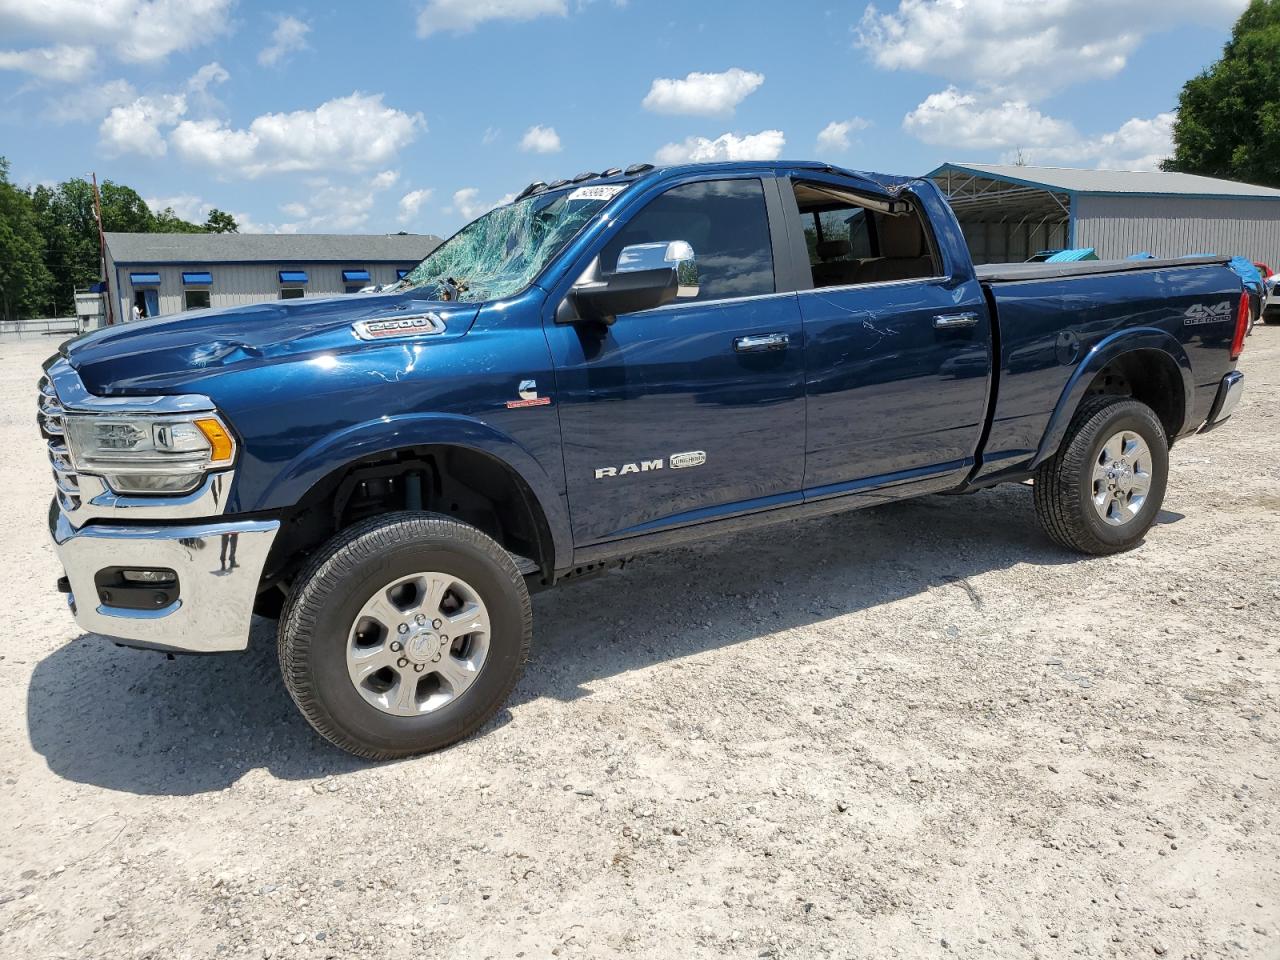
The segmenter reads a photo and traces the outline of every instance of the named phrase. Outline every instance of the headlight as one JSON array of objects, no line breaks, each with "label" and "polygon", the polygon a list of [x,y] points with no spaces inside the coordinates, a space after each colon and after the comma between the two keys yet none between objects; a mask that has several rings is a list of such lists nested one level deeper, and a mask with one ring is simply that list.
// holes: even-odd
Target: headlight
[{"label": "headlight", "polygon": [[102,476],[116,493],[145,494],[181,494],[195,489],[209,470],[232,466],[235,453],[235,444],[230,432],[219,418],[212,414],[185,416],[109,416],[68,414],[64,420],[70,456],[78,472]]}]

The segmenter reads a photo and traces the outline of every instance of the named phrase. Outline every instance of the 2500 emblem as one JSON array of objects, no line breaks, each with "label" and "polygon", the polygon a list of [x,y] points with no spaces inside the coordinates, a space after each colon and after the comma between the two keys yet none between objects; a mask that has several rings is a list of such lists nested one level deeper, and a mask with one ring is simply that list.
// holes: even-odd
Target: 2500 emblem
[{"label": "2500 emblem", "polygon": [[702,466],[706,461],[706,451],[688,451],[670,455],[668,458],[660,458],[623,464],[619,467],[602,467],[595,470],[595,479],[603,479],[664,469],[681,469]]}]

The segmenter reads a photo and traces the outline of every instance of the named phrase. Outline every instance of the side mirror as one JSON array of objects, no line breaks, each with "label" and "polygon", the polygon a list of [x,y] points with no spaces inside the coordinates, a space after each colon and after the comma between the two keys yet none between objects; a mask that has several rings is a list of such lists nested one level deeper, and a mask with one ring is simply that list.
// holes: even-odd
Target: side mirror
[{"label": "side mirror", "polygon": [[572,322],[581,319],[612,325],[618,315],[656,308],[680,298],[697,297],[699,290],[698,274],[695,255],[691,245],[684,241],[631,244],[620,251],[615,271],[606,275],[600,275],[598,259],[571,290],[557,314],[558,322]]}]

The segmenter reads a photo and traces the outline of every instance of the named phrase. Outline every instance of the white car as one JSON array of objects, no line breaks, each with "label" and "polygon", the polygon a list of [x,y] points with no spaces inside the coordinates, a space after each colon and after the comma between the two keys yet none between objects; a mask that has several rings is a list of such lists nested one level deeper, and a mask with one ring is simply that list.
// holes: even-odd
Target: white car
[{"label": "white car", "polygon": [[1262,309],[1263,321],[1268,324],[1280,324],[1280,273],[1270,275],[1265,281],[1265,291]]}]

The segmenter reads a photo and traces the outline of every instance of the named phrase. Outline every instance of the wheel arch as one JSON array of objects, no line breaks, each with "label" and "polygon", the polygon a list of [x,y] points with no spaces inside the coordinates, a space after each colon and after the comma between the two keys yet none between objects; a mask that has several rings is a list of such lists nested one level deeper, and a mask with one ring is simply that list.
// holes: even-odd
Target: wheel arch
[{"label": "wheel arch", "polygon": [[[333,500],[348,477],[376,469],[395,476],[395,464],[401,464],[405,474],[426,468],[424,480],[433,485],[423,491],[422,509],[439,509],[438,496],[447,493],[447,481],[469,479],[476,491],[497,502],[501,510],[517,508],[526,512],[529,528],[533,533],[538,555],[530,557],[549,578],[558,560],[561,566],[572,562],[572,544],[561,479],[557,480],[523,445],[489,425],[466,417],[430,414],[394,417],[357,425],[324,438],[291,461],[251,507],[252,511],[280,511],[286,520]],[[287,538],[280,549],[288,550]]]},{"label": "wheel arch", "polygon": [[1163,425],[1170,443],[1185,430],[1187,416],[1193,405],[1194,385],[1190,361],[1183,346],[1168,332],[1157,328],[1139,328],[1114,334],[1095,345],[1076,367],[1060,395],[1030,466],[1037,467],[1058,451],[1076,412],[1088,396],[1104,393],[1133,397],[1146,403],[1155,410]]}]

